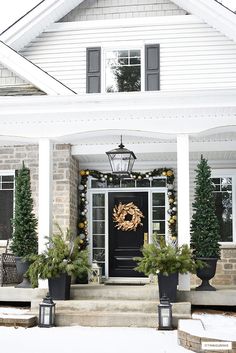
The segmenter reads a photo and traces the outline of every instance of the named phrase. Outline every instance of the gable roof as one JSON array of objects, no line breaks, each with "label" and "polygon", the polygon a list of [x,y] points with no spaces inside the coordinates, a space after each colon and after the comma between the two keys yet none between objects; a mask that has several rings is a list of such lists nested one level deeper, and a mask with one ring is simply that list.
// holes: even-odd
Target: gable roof
[{"label": "gable roof", "polygon": [[207,23],[228,37],[236,42],[236,15],[231,11],[227,8],[214,0],[171,0],[176,4],[192,14],[203,19]]},{"label": "gable roof", "polygon": [[[18,51],[26,45],[53,23],[57,21],[78,5],[84,1],[82,0],[45,0],[41,2],[30,11],[11,26],[0,35],[0,40],[8,45]],[[236,41],[236,15],[225,7],[214,0],[172,0],[175,4],[194,15],[204,20],[204,21],[235,41]]]},{"label": "gable roof", "polygon": [[31,83],[42,91],[50,95],[71,95],[76,94],[75,92],[35,65],[31,62],[22,56],[4,43],[0,41],[0,61],[3,65],[7,67],[26,80]]},{"label": "gable roof", "polygon": [[2,41],[17,51],[21,49],[30,42],[46,28],[51,24],[57,21],[78,5],[84,1],[82,0],[46,0],[42,1],[23,16],[0,35],[0,40]]}]

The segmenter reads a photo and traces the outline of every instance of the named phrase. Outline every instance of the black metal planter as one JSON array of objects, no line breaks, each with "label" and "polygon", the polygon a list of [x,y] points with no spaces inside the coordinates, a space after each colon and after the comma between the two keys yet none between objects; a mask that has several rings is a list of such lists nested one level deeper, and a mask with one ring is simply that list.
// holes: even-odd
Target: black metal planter
[{"label": "black metal planter", "polygon": [[217,290],[213,286],[209,284],[209,280],[213,278],[215,276],[217,261],[219,259],[215,258],[197,258],[200,260],[206,264],[206,265],[204,268],[200,269],[197,270],[197,275],[202,281],[201,285],[196,288],[197,291],[213,291]]},{"label": "black metal planter", "polygon": [[70,293],[71,277],[64,273],[59,276],[54,278],[52,278],[48,279],[48,284],[50,296],[55,300],[69,300],[70,298]]},{"label": "black metal planter", "polygon": [[27,277],[26,278],[25,274],[29,268],[31,262],[22,260],[22,257],[17,257],[16,255],[15,259],[16,263],[17,276],[19,280],[20,283],[16,285],[16,287],[23,288],[31,288],[31,284]]},{"label": "black metal planter", "polygon": [[167,276],[163,275],[162,273],[158,273],[158,278],[159,294],[159,298],[161,298],[165,296],[169,299],[170,302],[176,302],[177,291],[178,279],[178,273],[173,273]]}]

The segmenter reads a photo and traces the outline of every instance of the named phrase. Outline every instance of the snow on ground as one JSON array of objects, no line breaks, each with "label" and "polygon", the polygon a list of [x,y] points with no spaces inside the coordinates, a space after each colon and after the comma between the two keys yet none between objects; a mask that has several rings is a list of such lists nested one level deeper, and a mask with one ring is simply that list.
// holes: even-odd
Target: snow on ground
[{"label": "snow on ground", "polygon": [[[198,313],[194,313],[192,316],[193,319],[197,319],[201,320],[202,323],[205,330],[205,336],[222,340],[236,341],[236,315],[218,314]],[[194,334],[200,334],[202,333],[195,331],[191,333]]]},{"label": "snow on ground", "polygon": [[41,328],[37,327],[25,329],[24,328],[0,327],[0,336],[1,346],[6,353],[14,353],[17,351],[21,353],[40,353],[44,352],[61,353],[73,352],[90,353],[141,353],[145,352],[154,353],[187,353],[191,352],[177,345],[177,331],[159,331],[155,329],[141,328],[105,328],[83,327],[75,326],[72,327]]},{"label": "snow on ground", "polygon": [[[164,353],[189,353],[190,351],[179,346],[177,340],[177,331],[159,331],[155,329],[145,328],[116,328],[110,327],[106,328],[100,327],[87,327],[73,326],[71,327],[64,327],[42,328],[37,327],[29,328],[0,327],[0,339],[1,345],[7,353],[15,353],[16,350],[21,353],[39,353],[46,352],[65,353],[72,351],[86,353],[124,353],[128,352],[133,353],[153,352]],[[218,339],[229,340],[236,340],[236,316],[232,316],[221,314],[200,313],[193,313],[193,318],[201,320],[206,331],[205,332]],[[10,315],[15,314],[25,314],[30,312],[29,310],[12,308],[0,307],[0,314]],[[199,332],[189,332],[196,335]]]}]

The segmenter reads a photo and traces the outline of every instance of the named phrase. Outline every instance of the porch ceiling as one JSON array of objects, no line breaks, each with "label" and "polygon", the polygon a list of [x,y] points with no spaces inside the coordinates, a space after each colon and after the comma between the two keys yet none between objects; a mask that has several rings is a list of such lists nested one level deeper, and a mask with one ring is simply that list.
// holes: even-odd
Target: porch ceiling
[{"label": "porch ceiling", "polygon": [[[105,152],[118,146],[120,139],[122,133],[124,145],[134,152],[137,158],[135,165],[135,170],[145,170],[154,168],[165,165],[175,166],[177,157],[176,152],[176,138],[167,134],[162,134],[156,137],[133,132],[121,130],[120,131],[98,132],[97,136],[87,134],[73,137],[72,154],[79,160],[81,168],[87,168],[105,170],[109,169],[108,161]],[[236,131],[221,132],[218,128],[216,133],[208,130],[208,134],[190,136],[190,163],[200,159],[202,152],[205,157],[216,164],[223,165],[236,166]]]}]

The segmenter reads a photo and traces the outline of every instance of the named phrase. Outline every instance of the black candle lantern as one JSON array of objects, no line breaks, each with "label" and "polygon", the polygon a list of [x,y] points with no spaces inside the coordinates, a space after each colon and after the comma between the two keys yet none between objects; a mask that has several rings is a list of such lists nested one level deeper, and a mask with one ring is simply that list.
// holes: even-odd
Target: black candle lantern
[{"label": "black candle lantern", "polygon": [[129,175],[132,171],[132,170],[136,157],[133,152],[125,148],[125,147],[122,142],[122,135],[121,138],[121,142],[118,148],[112,150],[106,153],[108,157],[111,167],[112,171],[114,174],[123,175]]},{"label": "black candle lantern", "polygon": [[51,327],[55,326],[55,304],[49,294],[49,292],[39,305],[39,321],[38,326],[41,327]]},{"label": "black candle lantern", "polygon": [[158,306],[158,323],[159,321],[158,329],[161,330],[171,330],[173,329],[172,324],[172,305],[167,297],[165,295],[160,299],[160,303]]}]

